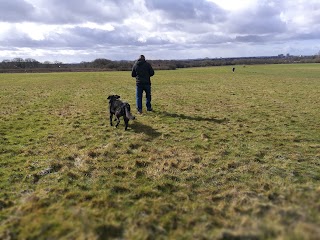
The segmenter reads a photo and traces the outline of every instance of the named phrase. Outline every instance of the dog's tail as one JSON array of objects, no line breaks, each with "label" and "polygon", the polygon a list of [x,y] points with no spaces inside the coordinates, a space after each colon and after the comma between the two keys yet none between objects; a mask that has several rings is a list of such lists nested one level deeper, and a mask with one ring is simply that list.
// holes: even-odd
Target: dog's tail
[{"label": "dog's tail", "polygon": [[136,117],[132,115],[130,109],[130,105],[129,104],[125,104],[125,108],[124,106],[125,110],[125,113],[127,118],[131,120],[134,120],[135,118]]}]

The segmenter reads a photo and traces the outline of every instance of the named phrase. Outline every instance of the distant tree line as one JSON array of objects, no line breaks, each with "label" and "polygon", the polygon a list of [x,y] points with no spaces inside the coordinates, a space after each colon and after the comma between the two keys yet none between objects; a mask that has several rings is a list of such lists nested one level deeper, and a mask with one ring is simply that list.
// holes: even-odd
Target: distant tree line
[{"label": "distant tree line", "polygon": [[[11,60],[3,60],[0,64],[0,73],[38,72],[65,72],[98,71],[130,71],[135,61],[114,61],[102,58],[96,59],[91,62],[86,62],[67,64],[58,61],[52,62],[46,61],[42,63],[34,59],[30,58],[23,59],[21,58],[15,58]],[[252,57],[230,58],[213,58],[197,59],[175,60],[148,60],[156,70],[174,70],[178,68],[204,67],[213,66],[242,65],[267,64],[277,64],[300,63],[320,63],[320,53],[312,56],[300,56],[282,55],[266,57]]]}]

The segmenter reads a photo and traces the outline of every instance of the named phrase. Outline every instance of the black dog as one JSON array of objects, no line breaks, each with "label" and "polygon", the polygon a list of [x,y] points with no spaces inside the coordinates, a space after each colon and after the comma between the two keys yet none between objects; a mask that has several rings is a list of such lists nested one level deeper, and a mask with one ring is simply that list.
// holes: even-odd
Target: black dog
[{"label": "black dog", "polygon": [[120,117],[124,116],[123,117],[125,124],[125,130],[127,130],[129,120],[132,120],[136,118],[131,114],[130,106],[129,103],[123,102],[120,99],[119,101],[120,96],[118,95],[112,95],[108,96],[109,101],[110,121],[110,125],[113,126],[112,122],[113,118],[113,116],[114,114],[116,118],[115,121],[117,121],[116,126],[117,128],[120,122]]}]

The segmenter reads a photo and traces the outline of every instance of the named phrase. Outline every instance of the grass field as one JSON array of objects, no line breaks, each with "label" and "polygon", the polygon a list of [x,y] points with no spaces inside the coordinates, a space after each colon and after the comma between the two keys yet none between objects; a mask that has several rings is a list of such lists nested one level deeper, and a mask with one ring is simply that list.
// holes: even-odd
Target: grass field
[{"label": "grass field", "polygon": [[157,71],[153,79],[153,113],[146,112],[129,123],[129,129],[125,132],[123,120],[117,129],[109,126],[107,95],[117,94],[130,103],[135,115],[135,82],[130,76],[130,72],[64,73],[38,74],[0,74],[0,239],[229,239],[320,239],[320,64],[284,65],[236,66],[236,72],[232,72],[230,67],[196,68],[171,71]]}]

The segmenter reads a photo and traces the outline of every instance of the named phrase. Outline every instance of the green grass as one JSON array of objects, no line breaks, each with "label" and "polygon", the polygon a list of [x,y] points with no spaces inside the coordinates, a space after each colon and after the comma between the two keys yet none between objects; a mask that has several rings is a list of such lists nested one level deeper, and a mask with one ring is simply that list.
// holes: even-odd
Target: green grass
[{"label": "green grass", "polygon": [[135,109],[135,82],[128,72],[27,74],[0,74],[0,239],[316,239],[320,234],[320,81],[320,64],[284,65],[237,66],[234,74],[231,67],[197,68],[172,71],[157,71],[153,79],[152,92],[154,112],[144,114],[129,122],[129,129],[125,132],[123,120],[117,129],[109,125],[107,95],[118,94]]}]

